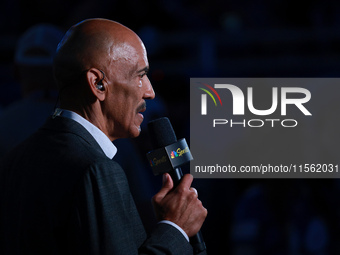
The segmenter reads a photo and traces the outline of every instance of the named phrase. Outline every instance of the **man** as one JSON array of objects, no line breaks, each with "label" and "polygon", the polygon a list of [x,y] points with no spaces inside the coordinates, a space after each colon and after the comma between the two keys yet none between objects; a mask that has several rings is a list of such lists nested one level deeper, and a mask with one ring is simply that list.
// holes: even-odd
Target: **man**
[{"label": "man", "polygon": [[5,108],[0,117],[0,159],[7,153],[22,141],[26,139],[42,125],[53,110],[57,97],[57,89],[54,82],[52,63],[56,48],[63,36],[64,32],[59,28],[50,24],[38,24],[29,28],[19,39],[16,48],[14,61],[16,78],[20,81],[21,98],[13,102]]},{"label": "man", "polygon": [[192,248],[187,238],[196,235],[208,213],[197,198],[197,192],[191,187],[192,175],[185,175],[180,185],[173,189],[173,182],[168,174],[164,175],[162,189],[152,198],[156,215],[160,222],[148,238],[147,238],[129,190],[125,174],[118,164],[112,160],[116,151],[111,141],[120,138],[138,136],[146,107],[145,100],[154,98],[154,91],[146,75],[149,67],[144,45],[136,34],[121,24],[103,19],[90,19],[82,22],[71,28],[59,45],[54,63],[55,75],[59,86],[61,106],[40,130],[13,151],[2,164],[0,175],[1,203],[0,226],[1,254],[179,254],[193,254]]}]

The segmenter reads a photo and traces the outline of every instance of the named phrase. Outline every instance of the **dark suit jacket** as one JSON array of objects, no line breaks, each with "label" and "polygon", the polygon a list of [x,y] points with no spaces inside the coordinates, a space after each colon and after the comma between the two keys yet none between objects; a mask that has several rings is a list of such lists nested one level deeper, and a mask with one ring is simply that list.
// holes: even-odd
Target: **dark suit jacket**
[{"label": "dark suit jacket", "polygon": [[155,230],[147,238],[130,192],[125,174],[117,163],[107,158],[95,140],[81,125],[74,121],[63,117],[50,118],[41,129],[13,151],[1,165],[0,176],[1,203],[0,226],[0,254],[91,254],[95,255],[108,254],[192,254],[192,248],[179,231],[175,228],[166,224],[158,224]]}]

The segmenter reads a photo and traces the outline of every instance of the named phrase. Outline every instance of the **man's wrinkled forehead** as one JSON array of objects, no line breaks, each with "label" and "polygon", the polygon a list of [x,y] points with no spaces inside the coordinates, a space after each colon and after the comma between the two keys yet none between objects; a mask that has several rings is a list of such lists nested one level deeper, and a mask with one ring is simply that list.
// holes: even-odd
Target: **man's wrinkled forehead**
[{"label": "man's wrinkled forehead", "polygon": [[109,49],[109,57],[114,61],[121,60],[130,61],[135,60],[138,58],[138,54],[135,48],[127,42],[121,42],[123,43],[113,44]]},{"label": "man's wrinkled forehead", "polygon": [[[109,48],[109,57],[111,62],[116,62],[120,61],[127,62],[133,65],[134,66],[134,70],[130,70],[130,72],[133,72],[137,70],[137,68],[143,68],[148,66],[148,62],[147,57],[146,50],[144,45],[140,39],[137,39],[139,40],[121,42],[113,44]],[[142,66],[139,65],[144,65]]]}]

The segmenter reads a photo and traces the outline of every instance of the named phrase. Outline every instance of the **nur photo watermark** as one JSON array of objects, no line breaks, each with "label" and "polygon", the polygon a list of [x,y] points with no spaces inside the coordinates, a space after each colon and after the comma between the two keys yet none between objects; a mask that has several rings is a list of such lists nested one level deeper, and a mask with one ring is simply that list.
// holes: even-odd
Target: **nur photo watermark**
[{"label": "nur photo watermark", "polygon": [[194,158],[190,166],[191,173],[197,178],[340,178],[339,167],[339,161],[336,156],[340,139],[337,130],[340,130],[340,104],[337,99],[340,91],[340,79],[332,78],[191,78],[190,83],[190,145],[192,154]]}]

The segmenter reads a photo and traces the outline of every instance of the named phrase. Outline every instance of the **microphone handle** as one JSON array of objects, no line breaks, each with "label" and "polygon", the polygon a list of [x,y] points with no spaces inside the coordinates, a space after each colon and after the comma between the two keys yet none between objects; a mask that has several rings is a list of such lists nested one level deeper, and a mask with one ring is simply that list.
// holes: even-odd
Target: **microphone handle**
[{"label": "microphone handle", "polygon": [[[199,253],[207,249],[204,241],[203,238],[201,231],[200,230],[197,234],[190,238],[190,242],[193,248],[195,254]],[[175,188],[178,184],[179,184],[181,179],[183,176],[183,174],[181,168],[178,167],[173,170],[174,171],[169,172],[170,175],[174,183]]]}]

